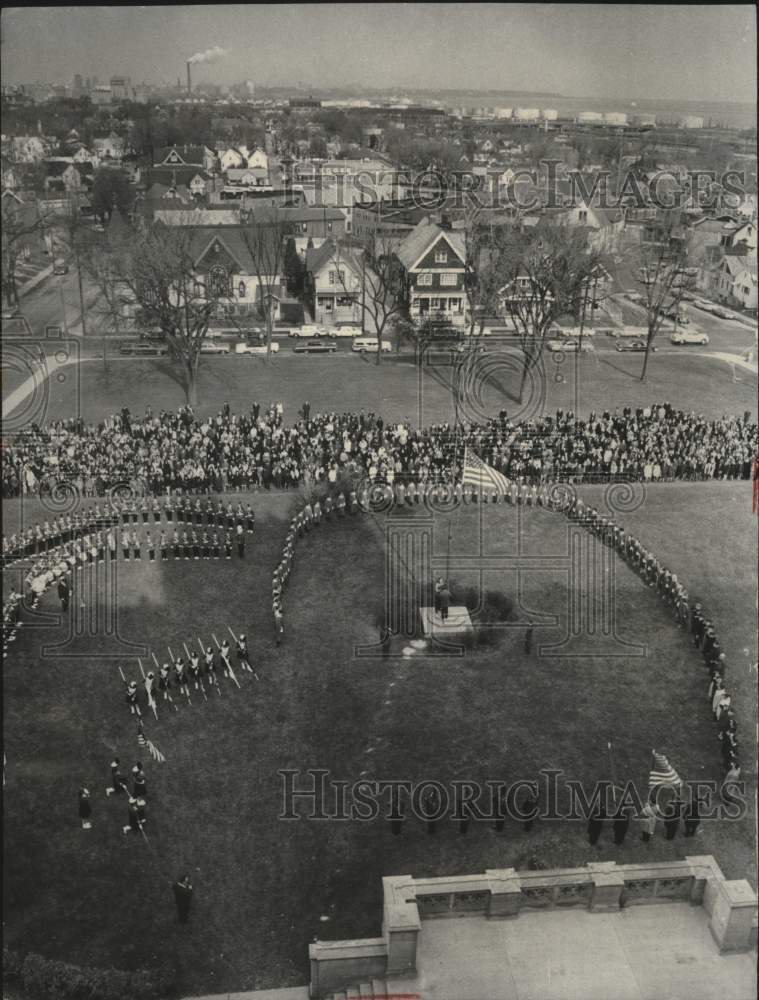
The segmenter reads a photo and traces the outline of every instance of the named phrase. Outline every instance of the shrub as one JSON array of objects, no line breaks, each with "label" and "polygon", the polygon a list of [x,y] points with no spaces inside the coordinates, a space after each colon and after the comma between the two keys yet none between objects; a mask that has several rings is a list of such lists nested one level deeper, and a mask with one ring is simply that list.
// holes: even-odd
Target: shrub
[{"label": "shrub", "polygon": [[22,960],[18,953],[3,950],[3,968],[6,981],[18,983],[29,998],[35,1000],[165,1000],[173,991],[174,977],[170,969],[128,971],[82,967],[47,958],[31,952]]}]

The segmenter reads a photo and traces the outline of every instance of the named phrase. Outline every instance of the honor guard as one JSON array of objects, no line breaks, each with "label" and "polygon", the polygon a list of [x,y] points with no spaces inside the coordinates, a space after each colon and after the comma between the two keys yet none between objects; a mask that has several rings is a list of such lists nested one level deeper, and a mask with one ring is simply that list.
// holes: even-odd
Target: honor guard
[{"label": "honor guard", "polygon": [[189,697],[189,690],[185,666],[183,659],[180,657],[175,661],[174,666],[177,683],[181,693]]},{"label": "honor guard", "polygon": [[232,669],[230,659],[230,649],[228,641],[225,638],[220,648],[220,654],[221,660],[224,666],[224,676],[229,676],[231,669]]},{"label": "honor guard", "polygon": [[241,633],[236,641],[237,651],[237,658],[241,667],[249,672],[254,673],[248,658],[248,651],[247,642],[245,634]]},{"label": "honor guard", "polygon": [[130,681],[127,685],[126,700],[130,710],[130,713],[139,716],[142,714],[138,703],[138,692],[137,683],[134,681]]},{"label": "honor guard", "polygon": [[189,663],[189,673],[190,677],[194,682],[195,689],[199,691],[200,673],[200,662],[198,654],[194,651],[190,654]]},{"label": "honor guard", "polygon": [[171,684],[170,675],[170,668],[168,663],[164,663],[160,668],[159,672],[158,685],[159,690],[163,693],[163,700],[173,701],[170,695],[170,688]]},{"label": "honor guard", "polygon": [[218,682],[215,658],[212,647],[208,646],[206,649],[204,655],[204,660],[206,672],[210,683],[218,686]]}]

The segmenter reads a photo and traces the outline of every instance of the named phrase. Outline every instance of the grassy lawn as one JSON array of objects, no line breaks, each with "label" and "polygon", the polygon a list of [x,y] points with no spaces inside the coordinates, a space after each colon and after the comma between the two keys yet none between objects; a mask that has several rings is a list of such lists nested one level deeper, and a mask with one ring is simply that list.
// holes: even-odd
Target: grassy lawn
[{"label": "grassy lawn", "polygon": [[[518,356],[492,348],[479,362],[460,414],[464,420],[483,420],[505,408],[516,420],[563,408],[585,415],[590,411],[669,400],[675,407],[701,412],[713,419],[727,412],[757,411],[755,378],[742,371],[734,384],[728,364],[693,354],[661,354],[652,358],[646,383],[639,383],[641,356],[606,352],[590,359],[546,353],[544,371],[531,380],[523,403],[517,402],[521,368]],[[305,400],[310,400],[312,412],[332,409],[381,412],[386,420],[407,420],[419,426],[455,419],[450,387],[453,370],[450,353],[438,351],[420,372],[411,355],[389,358],[378,371],[373,360],[342,352],[335,356],[293,357],[286,347],[268,368],[260,358],[204,358],[199,381],[199,413],[214,413],[228,400],[234,412],[248,408],[253,401],[283,400],[287,419],[293,419]],[[90,358],[50,379],[47,419],[69,417],[80,411],[86,420],[96,421],[126,405],[136,414],[144,413],[145,406],[175,408],[184,402],[184,394],[168,363],[160,359],[111,361],[106,372],[101,359]],[[2,390],[6,396],[17,384],[13,378]]]},{"label": "grassy lawn", "polygon": [[[270,626],[270,578],[284,535],[289,497],[257,497],[257,533],[242,562],[119,565],[119,636],[164,654],[197,635],[222,637],[226,624],[247,632],[260,683],[247,674],[239,692],[227,682],[222,694],[146,721],[146,730],[168,759],[160,766],[138,751],[116,666],[138,677],[135,657],[42,658],[39,647],[64,637],[61,625],[21,629],[4,668],[6,874],[4,881],[5,936],[8,946],[87,964],[130,968],[168,958],[176,963],[185,993],[214,992],[305,983],[308,978],[307,944],[315,938],[354,938],[380,934],[382,874],[435,875],[525,864],[533,849],[550,868],[610,858],[634,862],[713,852],[729,877],[745,877],[754,867],[754,822],[705,824],[698,839],[641,843],[634,828],[620,849],[605,832],[598,848],[588,846],[584,824],[539,822],[529,835],[511,821],[503,833],[473,824],[466,837],[444,820],[434,838],[412,818],[398,838],[382,823],[277,821],[282,799],[278,769],[322,767],[350,783],[359,777],[436,779],[531,778],[544,766],[589,783],[610,776],[606,740],[614,739],[616,776],[645,784],[651,747],[663,748],[684,778],[718,778],[719,754],[706,703],[704,666],[658,601],[623,565],[616,566],[617,640],[600,655],[594,639],[580,639],[572,657],[523,652],[523,628],[506,628],[496,645],[454,656],[412,659],[356,657],[355,646],[375,641],[385,585],[384,534],[393,515],[327,523],[300,542],[286,600],[286,641],[276,649]],[[747,774],[755,713],[752,567],[756,530],[747,484],[719,484],[651,489],[641,507],[620,519],[658,552],[712,611],[730,662]],[[535,630],[535,647],[560,642],[567,620],[567,521],[542,511],[528,511],[518,531],[511,507],[454,513],[451,575],[456,581],[504,591],[544,623]],[[126,771],[139,756],[147,765],[149,795],[148,843],[122,835],[124,801],[105,798],[109,761],[116,752]],[[195,884],[194,916],[186,928],[177,924],[168,883],[186,870]],[[93,793],[94,829],[81,832],[76,816],[76,790],[83,782]],[[444,555],[449,516],[435,515],[433,552]],[[492,556],[482,572],[461,557]],[[406,527],[415,533],[427,518],[417,510]],[[532,563],[517,576],[512,559],[518,554]],[[48,595],[40,610],[54,613],[58,601]]]}]

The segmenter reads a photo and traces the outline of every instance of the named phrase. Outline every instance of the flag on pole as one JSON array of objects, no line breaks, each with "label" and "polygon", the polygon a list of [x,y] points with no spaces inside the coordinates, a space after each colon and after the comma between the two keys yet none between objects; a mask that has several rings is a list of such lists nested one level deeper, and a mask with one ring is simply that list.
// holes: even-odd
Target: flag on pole
[{"label": "flag on pole", "polygon": [[676,771],[669,762],[665,755],[653,750],[653,758],[652,765],[649,777],[649,789],[652,790],[659,786],[667,786],[678,790],[682,784],[682,780]]},{"label": "flag on pole", "polygon": [[500,496],[506,496],[509,490],[510,485],[508,480],[504,475],[485,463],[468,447],[465,449],[462,479],[462,484],[473,486],[481,490],[486,488],[491,489],[496,489]]}]

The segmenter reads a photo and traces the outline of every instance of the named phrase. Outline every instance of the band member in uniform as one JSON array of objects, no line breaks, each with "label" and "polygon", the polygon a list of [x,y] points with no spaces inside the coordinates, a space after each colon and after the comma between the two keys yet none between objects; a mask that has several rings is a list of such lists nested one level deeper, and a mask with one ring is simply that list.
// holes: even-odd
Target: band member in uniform
[{"label": "band member in uniform", "polygon": [[132,530],[132,538],[133,558],[136,560],[141,560],[141,544],[140,539],[136,531]]},{"label": "band member in uniform", "polygon": [[279,646],[283,637],[284,632],[283,617],[281,606],[276,599],[273,604],[274,625],[275,631],[275,641],[277,646]]},{"label": "band member in uniform", "polygon": [[149,530],[146,534],[146,545],[148,553],[149,561],[155,561],[155,546],[150,533]]},{"label": "band member in uniform", "polygon": [[143,499],[141,505],[141,511],[143,525],[149,523],[149,507],[146,499]]},{"label": "band member in uniform", "polygon": [[209,680],[209,683],[218,686],[218,681],[216,667],[216,663],[213,650],[210,646],[205,650],[204,659],[206,672]]},{"label": "band member in uniform", "polygon": [[165,531],[161,531],[159,541],[159,545],[161,557],[161,561],[168,561],[168,546],[167,539]]},{"label": "band member in uniform", "polygon": [[197,533],[193,530],[191,538],[192,538],[192,553],[194,561],[200,559],[200,544]]},{"label": "band member in uniform", "polygon": [[225,559],[230,560],[232,556],[232,541],[231,537],[227,531],[224,537],[224,541]]},{"label": "band member in uniform", "polygon": [[132,768],[133,790],[133,796],[137,799],[145,799],[147,795],[146,782],[146,777],[142,763],[138,761]]},{"label": "band member in uniform", "polygon": [[183,557],[185,560],[189,560],[191,552],[191,548],[190,541],[186,529],[182,534],[182,547]]},{"label": "band member in uniform", "polygon": [[61,604],[61,608],[62,612],[66,612],[69,607],[70,591],[69,584],[66,578],[62,577],[58,582],[57,588],[59,597]]},{"label": "band member in uniform", "polygon": [[245,550],[245,533],[242,524],[238,523],[236,527],[237,543],[238,557],[242,559],[244,558]]},{"label": "band member in uniform", "polygon": [[177,908],[179,922],[183,924],[187,923],[189,918],[193,888],[189,881],[188,876],[184,875],[173,886],[173,891]]},{"label": "band member in uniform", "polygon": [[124,528],[122,534],[122,541],[123,557],[125,561],[130,561],[130,543],[129,532],[127,528]]},{"label": "band member in uniform", "polygon": [[126,783],[120,771],[120,761],[118,757],[114,757],[110,765],[111,775],[111,787],[106,789],[106,795],[119,794],[126,789]]},{"label": "band member in uniform", "polygon": [[210,539],[207,531],[204,531],[202,538],[202,555],[203,559],[208,560],[210,557]]},{"label": "band member in uniform", "polygon": [[224,669],[224,676],[229,676],[231,668],[230,655],[230,649],[228,641],[226,639],[221,643],[220,656]]},{"label": "band member in uniform", "polygon": [[139,716],[142,714],[138,702],[138,689],[135,681],[130,681],[127,685],[126,699],[130,710],[130,713]]},{"label": "band member in uniform", "polygon": [[193,649],[189,659],[189,676],[194,682],[195,690],[199,690],[200,676],[200,662],[198,654]]},{"label": "band member in uniform", "polygon": [[93,828],[90,820],[92,812],[90,800],[90,792],[86,787],[80,787],[78,797],[78,813],[82,825],[82,829],[87,830]]},{"label": "band member in uniform", "polygon": [[175,530],[172,537],[172,555],[175,560],[181,558],[181,545],[179,535],[177,531]]},{"label": "band member in uniform", "polygon": [[170,676],[170,666],[165,662],[160,668],[158,682],[159,689],[163,694],[163,700],[173,701],[170,694],[171,679]]},{"label": "band member in uniform", "polygon": [[130,796],[128,800],[128,811],[127,824],[121,829],[126,836],[130,831],[139,834],[141,830],[137,806],[137,800]]},{"label": "band member in uniform", "polygon": [[174,515],[174,508],[173,499],[169,496],[168,496],[164,506],[166,520],[169,524],[173,523]]},{"label": "band member in uniform", "polygon": [[153,517],[154,523],[157,524],[161,521],[161,509],[159,500],[155,498],[152,503]]},{"label": "band member in uniform", "polygon": [[238,662],[240,663],[241,667],[249,672],[253,673],[253,670],[249,662],[248,655],[247,641],[244,633],[240,633],[239,637],[236,641]]},{"label": "band member in uniform", "polygon": [[177,683],[181,693],[188,697],[189,697],[189,690],[185,666],[183,659],[180,657],[175,661],[174,666]]},{"label": "band member in uniform", "polygon": [[145,676],[144,685],[148,702],[149,703],[154,700],[155,674],[151,671]]},{"label": "band member in uniform", "polygon": [[219,559],[220,555],[220,543],[218,534],[215,530],[212,534],[212,553],[214,559]]},{"label": "band member in uniform", "polygon": [[245,515],[246,521],[246,529],[251,535],[254,531],[255,525],[255,514],[249,502],[246,507]]}]

